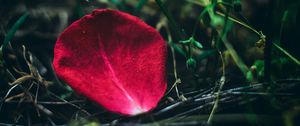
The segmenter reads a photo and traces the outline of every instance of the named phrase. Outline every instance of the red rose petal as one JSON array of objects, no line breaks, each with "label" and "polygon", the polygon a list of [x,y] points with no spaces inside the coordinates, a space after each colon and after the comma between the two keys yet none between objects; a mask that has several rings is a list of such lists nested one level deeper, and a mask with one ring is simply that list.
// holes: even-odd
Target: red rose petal
[{"label": "red rose petal", "polygon": [[134,115],[146,112],[154,108],[162,97],[166,89],[166,73],[165,69],[166,61],[166,45],[163,39],[157,31],[136,17],[130,15],[119,11],[105,9],[103,10],[96,10],[91,14],[87,15],[75,22],[64,31],[58,39],[55,46],[54,60],[53,65],[58,76],[72,87],[76,91],[86,96],[111,111],[127,115]]}]

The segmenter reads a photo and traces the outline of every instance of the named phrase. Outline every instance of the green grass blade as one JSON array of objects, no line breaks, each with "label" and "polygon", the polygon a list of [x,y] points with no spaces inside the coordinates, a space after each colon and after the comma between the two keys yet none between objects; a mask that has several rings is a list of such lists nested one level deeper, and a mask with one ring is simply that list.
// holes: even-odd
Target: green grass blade
[{"label": "green grass blade", "polygon": [[27,17],[28,17],[29,13],[30,12],[25,12],[14,24],[10,30],[9,30],[7,35],[5,36],[3,44],[2,43],[1,50],[3,54],[3,50],[5,50],[7,46],[14,36],[16,32],[19,28],[24,22]]},{"label": "green grass blade", "polygon": [[300,61],[293,56],[284,49],[275,43],[272,43],[275,47],[287,56],[298,65],[300,65]]}]

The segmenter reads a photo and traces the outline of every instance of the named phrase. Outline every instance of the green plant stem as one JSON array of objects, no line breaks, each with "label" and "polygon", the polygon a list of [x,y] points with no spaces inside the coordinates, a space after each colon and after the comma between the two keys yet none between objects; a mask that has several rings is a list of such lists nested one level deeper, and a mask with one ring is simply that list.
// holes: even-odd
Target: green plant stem
[{"label": "green plant stem", "polygon": [[213,6],[215,5],[211,4],[206,7],[205,8],[200,14],[199,16],[198,16],[193,28],[192,36],[193,38],[195,34],[199,23],[199,21],[201,21],[206,13],[208,13],[208,11],[209,9],[215,7]]},{"label": "green plant stem", "polygon": [[272,43],[276,48],[277,49],[279,50],[287,56],[298,65],[300,65],[300,61],[293,56],[284,49],[275,43]]},{"label": "green plant stem", "polygon": [[[236,23],[252,31],[259,36],[261,35],[260,32],[259,32],[250,26],[243,22],[239,21],[236,19],[229,16],[228,19],[234,22],[235,23]],[[224,14],[220,12],[217,12],[215,13],[221,16],[225,17],[225,15]]]},{"label": "green plant stem", "polygon": [[217,48],[219,48],[220,44],[219,40],[220,41],[224,36],[225,38],[229,30],[227,27],[228,27],[228,19],[231,8],[227,8],[229,9],[226,9],[225,20],[224,21],[224,25],[222,26],[224,26],[222,30],[220,40],[219,38],[217,42],[216,45],[217,43]]},{"label": "green plant stem", "polygon": [[[221,58],[222,64],[222,76],[219,82],[220,85],[218,90],[217,93],[217,94],[214,105],[207,121],[207,125],[208,124],[210,125],[213,118],[214,114],[216,111],[217,110],[219,101],[220,93],[225,83],[225,64],[224,59],[221,52],[220,52],[218,48],[220,47],[218,46],[215,47],[217,48]],[[227,31],[228,17],[230,10],[231,9],[227,9],[226,12],[225,20],[224,21],[224,25],[221,35],[221,39],[226,36],[228,29]],[[218,44],[220,42],[217,42],[217,46]],[[217,40],[220,41],[220,39]]]},{"label": "green plant stem", "polygon": [[220,94],[225,83],[225,78],[226,80],[225,75],[225,62],[221,52],[218,50],[219,54],[221,58],[222,64],[222,76],[220,80],[220,86],[218,90],[214,105],[210,114],[207,121],[207,124],[211,124],[215,111],[216,112],[220,98]]},{"label": "green plant stem", "polygon": [[155,0],[157,4],[161,10],[167,18],[171,26],[171,29],[173,29],[176,35],[176,36],[180,37],[177,39],[184,40],[185,38],[185,34],[179,27],[172,16],[169,12],[164,5],[161,0]]},{"label": "green plant stem", "polygon": [[[196,22],[195,23],[193,29],[192,36],[193,38],[196,32],[197,28],[197,27],[199,23],[199,20],[202,20],[203,18],[210,8],[213,8],[214,9],[217,4],[222,4],[228,6],[230,6],[230,4],[225,2],[218,2],[216,1],[215,3],[207,5],[197,18]],[[194,3],[194,1],[188,0],[186,1],[193,3]]]},{"label": "green plant stem", "polygon": [[[177,85],[180,83],[181,83],[180,77],[179,79],[177,73],[176,57],[174,48],[176,47],[178,48],[177,46],[173,47],[175,46],[170,46],[172,55],[173,66],[173,70],[175,81],[169,90],[169,92],[168,90],[165,94],[165,96],[169,95],[169,94],[173,89],[174,87],[175,89],[175,91],[178,98],[180,98],[180,97]],[[172,44],[172,40],[173,42],[169,28],[166,25],[166,29],[168,37],[169,44]]]},{"label": "green plant stem", "polygon": [[[233,22],[238,24],[252,31],[258,35],[259,37],[261,35],[260,32],[259,32],[250,26],[243,22],[239,21],[236,19],[229,16],[228,19]],[[188,0],[187,1],[201,6],[205,6],[204,5],[196,1]],[[225,14],[222,13],[218,11],[215,13],[223,17],[225,17]],[[221,3],[217,3],[217,4],[221,4],[222,2]]]}]

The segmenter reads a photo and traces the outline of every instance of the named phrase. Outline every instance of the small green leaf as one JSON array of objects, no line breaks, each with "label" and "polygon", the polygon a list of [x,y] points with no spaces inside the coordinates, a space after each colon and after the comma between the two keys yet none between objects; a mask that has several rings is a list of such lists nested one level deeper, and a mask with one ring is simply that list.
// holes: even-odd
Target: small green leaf
[{"label": "small green leaf", "polygon": [[264,61],[262,60],[256,60],[254,64],[256,67],[258,71],[260,71],[264,69]]},{"label": "small green leaf", "polygon": [[250,82],[254,81],[254,79],[252,71],[248,71],[246,77],[246,79]]},{"label": "small green leaf", "polygon": [[195,59],[193,58],[189,58],[186,62],[187,68],[191,70],[196,68],[197,65],[195,64],[197,63]]},{"label": "small green leaf", "polygon": [[134,11],[134,15],[136,15],[141,11],[143,7],[148,1],[149,0],[139,0],[139,1],[135,7]]},{"label": "small green leaf", "polygon": [[194,46],[195,46],[200,49],[204,48],[203,47],[203,46],[200,42],[196,41],[193,42]]}]

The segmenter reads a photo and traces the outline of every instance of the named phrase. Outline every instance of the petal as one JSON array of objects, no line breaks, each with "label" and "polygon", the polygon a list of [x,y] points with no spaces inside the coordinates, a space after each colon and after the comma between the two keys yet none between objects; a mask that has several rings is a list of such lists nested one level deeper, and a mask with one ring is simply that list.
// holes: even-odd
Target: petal
[{"label": "petal", "polygon": [[154,108],[162,97],[166,89],[166,44],[163,39],[157,31],[136,17],[119,11],[104,9],[99,9],[90,14],[85,16],[71,25],[61,34],[56,43],[54,53],[54,68],[59,78],[71,86],[75,91],[84,95],[111,111],[114,112],[127,115],[134,115],[146,112]]}]

